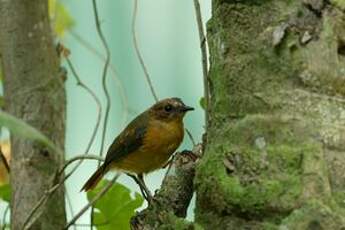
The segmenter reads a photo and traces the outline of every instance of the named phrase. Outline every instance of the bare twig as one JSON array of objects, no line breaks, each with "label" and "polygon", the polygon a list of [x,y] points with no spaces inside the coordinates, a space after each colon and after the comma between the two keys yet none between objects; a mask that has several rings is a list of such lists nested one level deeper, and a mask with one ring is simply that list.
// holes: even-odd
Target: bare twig
[{"label": "bare twig", "polygon": [[169,174],[173,164],[175,158],[177,153],[174,153],[171,158],[167,164],[167,168],[168,167],[166,171],[164,176],[163,181],[166,179]]},{"label": "bare twig", "polygon": [[[81,87],[86,91],[89,93],[96,103],[97,107],[97,112],[98,110],[96,122],[91,136],[90,141],[89,141],[85,151],[85,154],[89,154],[88,153],[95,139],[100,124],[102,111],[101,103],[99,99],[95,93],[86,85],[82,82],[72,63],[68,57],[67,56],[66,60],[69,67],[72,72],[72,74],[75,78],[77,82],[77,85]],[[83,162],[81,161],[71,170],[70,174],[74,173],[80,165]]]},{"label": "bare twig", "polygon": [[194,4],[195,11],[198,28],[200,43],[201,52],[202,58],[203,81],[204,85],[204,96],[206,104],[205,113],[205,124],[207,128],[208,121],[208,117],[209,97],[209,88],[207,76],[208,74],[207,50],[206,43],[206,39],[203,27],[204,24],[203,24],[199,0],[193,0]]},{"label": "bare twig", "polygon": [[106,80],[107,72],[110,61],[110,51],[107,43],[102,31],[98,14],[98,12],[96,0],[92,0],[95,23],[97,32],[99,37],[100,37],[101,41],[106,53],[106,58],[102,74],[102,85],[104,93],[106,97],[106,108],[103,125],[102,137],[100,150],[100,154],[102,157],[105,140],[106,131],[108,119],[110,108],[110,96],[107,87]]},{"label": "bare twig", "polygon": [[[124,109],[123,112],[122,125],[124,125],[127,121],[130,109],[128,103],[128,99],[126,95],[124,87],[119,77],[118,71],[116,69],[114,65],[113,65],[110,61],[109,66],[110,73],[114,80],[115,80],[119,90],[119,94],[121,98],[121,102]],[[102,54],[90,43],[77,33],[75,31],[71,30],[72,31],[68,31],[76,40],[78,42],[86,49],[96,57],[100,60],[104,62],[106,61],[106,57]]]},{"label": "bare twig", "polygon": [[[106,58],[103,70],[102,77],[102,85],[104,93],[106,97],[106,107],[103,125],[100,150],[100,156],[102,156],[105,142],[105,139],[107,127],[108,118],[111,104],[110,97],[107,87],[106,80],[107,72],[110,61],[110,51],[106,40],[104,36],[102,31],[98,14],[97,4],[96,0],[92,0],[94,16],[95,23],[97,32],[106,53]],[[93,208],[92,206],[91,213],[91,230],[92,230],[93,226]],[[98,168],[100,165],[100,163],[98,163]]]},{"label": "bare twig", "polygon": [[[113,185],[120,175],[120,173],[117,173],[113,178],[95,197],[85,206],[67,223],[64,229],[66,230],[76,222],[83,214],[99,200],[111,187]],[[91,226],[92,228],[92,225]]]},{"label": "bare twig", "polygon": [[196,145],[196,143],[191,133],[188,129],[185,129],[186,132],[188,136],[192,143],[193,147],[197,146]]},{"label": "bare twig", "polygon": [[65,163],[61,169],[59,171],[58,176],[61,176],[65,169],[72,163],[76,161],[80,161],[79,162],[86,160],[84,159],[92,160],[96,160],[100,162],[104,161],[105,160],[101,157],[97,155],[87,155],[86,154],[82,155],[76,156],[72,158],[65,162]]},{"label": "bare twig", "polygon": [[[29,229],[32,223],[34,223],[34,220],[32,220],[33,217],[41,206],[43,205],[56,190],[61,187],[68,178],[68,177],[72,175],[73,174],[68,174],[68,176],[66,176],[61,180],[57,183],[55,183],[56,181],[54,180],[52,185],[49,189],[45,191],[45,193],[32,209],[24,222],[23,227],[23,229]],[[63,168],[59,170],[54,179],[59,178],[63,173],[63,169],[67,168],[68,165],[77,160],[83,160],[87,159],[96,160],[104,160],[99,157],[100,156],[88,155],[81,155],[73,158],[66,162],[62,167]],[[38,218],[41,213],[38,215],[37,213],[36,218]]]},{"label": "bare twig", "polygon": [[145,75],[146,80],[149,86],[151,92],[156,102],[159,100],[157,95],[155,91],[151,80],[147,69],[144,62],[143,58],[140,52],[137,40],[136,33],[136,21],[138,4],[138,0],[134,0],[134,5],[132,21],[132,34],[133,42],[136,53],[141,65]]}]

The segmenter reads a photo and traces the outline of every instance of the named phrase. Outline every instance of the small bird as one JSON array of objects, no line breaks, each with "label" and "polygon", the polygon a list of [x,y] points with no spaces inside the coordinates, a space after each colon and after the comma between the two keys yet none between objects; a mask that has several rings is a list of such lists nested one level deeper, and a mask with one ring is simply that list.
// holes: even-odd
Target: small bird
[{"label": "small bird", "polygon": [[115,139],[109,148],[104,162],[93,174],[81,189],[87,191],[94,188],[101,179],[108,171],[112,169],[125,172],[135,180],[139,185],[144,197],[149,201],[152,197],[143,180],[143,175],[163,167],[182,142],[184,135],[184,130],[183,119],[187,111],[195,110],[193,108],[185,105],[180,98],[168,98],[158,102],[148,109],[139,115],[132,121],[128,125]]}]

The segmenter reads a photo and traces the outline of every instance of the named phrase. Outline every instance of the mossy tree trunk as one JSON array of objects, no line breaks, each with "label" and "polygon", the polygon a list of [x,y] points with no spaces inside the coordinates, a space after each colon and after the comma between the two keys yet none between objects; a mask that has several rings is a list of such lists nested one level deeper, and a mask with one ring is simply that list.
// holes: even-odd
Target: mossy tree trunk
[{"label": "mossy tree trunk", "polygon": [[[64,82],[59,70],[59,61],[54,47],[48,13],[48,0],[6,0],[0,2],[0,51],[3,61],[5,105],[7,110],[13,115],[24,120],[42,132],[62,149],[64,145],[65,121],[65,97]],[[11,171],[10,181],[12,190],[11,207],[11,230],[22,229],[25,221],[33,208],[51,185],[54,175],[63,162],[64,156],[56,154],[41,146],[29,141],[11,137],[12,148]],[[36,221],[30,225],[30,229],[54,230],[63,228],[66,222],[64,192],[62,187],[46,202],[32,219]]]},{"label": "mossy tree trunk", "polygon": [[208,229],[345,229],[345,12],[345,0],[273,0],[213,0],[212,18],[208,24],[208,38],[210,50],[210,65],[209,82],[210,86],[209,123],[205,153],[197,169],[195,183],[197,194],[196,221]]}]

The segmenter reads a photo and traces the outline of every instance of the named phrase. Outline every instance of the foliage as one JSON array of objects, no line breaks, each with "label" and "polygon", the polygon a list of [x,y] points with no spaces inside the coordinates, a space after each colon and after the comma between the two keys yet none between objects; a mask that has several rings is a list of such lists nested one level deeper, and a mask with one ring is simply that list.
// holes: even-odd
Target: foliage
[{"label": "foliage", "polygon": [[199,101],[199,103],[202,109],[206,110],[207,106],[205,97],[201,97]]},{"label": "foliage", "polygon": [[41,144],[49,148],[49,149],[62,155],[62,150],[59,148],[50,140],[43,134],[39,131],[33,127],[21,120],[3,111],[0,111],[0,127],[4,126],[4,127],[8,128],[11,133],[12,134],[17,135],[26,139],[36,141]]},{"label": "foliage", "polygon": [[2,201],[10,202],[11,192],[10,186],[9,184],[5,184],[5,185],[0,186],[0,199],[4,200]]},{"label": "foliage", "polygon": [[[119,229],[123,230],[130,229],[129,222],[131,217],[135,214],[135,210],[141,206],[143,202],[143,199],[141,195],[135,192],[134,198],[131,197],[130,190],[126,187],[116,182],[112,187],[100,200],[98,200],[94,206],[94,223],[98,230],[108,230]],[[102,180],[97,187],[93,190],[87,193],[88,200],[90,201],[107,185],[108,181],[106,180]]]},{"label": "foliage", "polygon": [[55,33],[58,37],[63,37],[65,31],[69,29],[74,25],[74,21],[70,14],[66,8],[62,3],[57,0],[49,0],[49,13]]}]

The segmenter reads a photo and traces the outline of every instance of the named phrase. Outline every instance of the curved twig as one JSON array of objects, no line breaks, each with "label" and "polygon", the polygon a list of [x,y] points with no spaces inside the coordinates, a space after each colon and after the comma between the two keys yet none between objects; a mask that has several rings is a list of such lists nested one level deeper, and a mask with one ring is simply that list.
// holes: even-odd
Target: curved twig
[{"label": "curved twig", "polygon": [[[96,0],[92,0],[93,7],[94,17],[96,28],[98,35],[101,40],[103,46],[106,53],[106,58],[103,70],[102,77],[102,85],[104,93],[106,97],[106,107],[103,125],[100,150],[100,156],[102,156],[105,142],[105,139],[107,127],[108,118],[111,104],[110,97],[107,87],[106,80],[107,72],[110,61],[110,51],[106,40],[102,31],[98,14],[97,4]],[[93,227],[93,208],[92,206],[91,215],[91,230]],[[100,163],[98,163],[98,168],[100,165]]]},{"label": "curved twig", "polygon": [[140,52],[137,40],[136,33],[136,21],[138,4],[138,0],[134,0],[134,5],[132,21],[132,37],[134,46],[136,53],[141,65],[144,72],[145,77],[155,101],[157,102],[159,100],[157,95],[154,89],[150,76],[146,67],[142,56]]},{"label": "curved twig", "polygon": [[[31,220],[36,213],[39,208],[43,205],[56,190],[61,187],[64,183],[72,174],[68,174],[68,176],[66,176],[61,180],[57,183],[53,183],[55,184],[47,190],[46,189],[45,193],[32,209],[24,222],[22,230],[23,229],[29,229],[31,224],[35,222]],[[68,165],[78,160],[83,160],[87,159],[94,160],[100,160],[104,161],[99,156],[89,155],[80,155],[73,158],[66,162],[58,172],[55,177],[54,179],[58,178],[62,175],[63,171],[62,169],[66,169]],[[38,214],[37,217],[39,216]]]},{"label": "curved twig", "polygon": [[[118,72],[113,64],[110,61],[109,66],[110,73],[114,80],[115,80],[119,90],[119,94],[121,98],[121,102],[123,107],[124,107],[123,114],[123,119],[121,124],[124,125],[127,121],[130,109],[128,103],[128,99],[123,85],[119,77],[118,76]],[[87,50],[100,60],[105,62],[106,61],[106,57],[102,54],[90,43],[77,33],[72,30],[68,32],[76,39],[77,43],[78,42]]]}]

